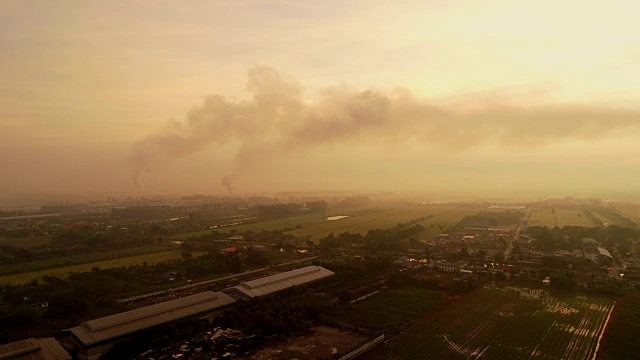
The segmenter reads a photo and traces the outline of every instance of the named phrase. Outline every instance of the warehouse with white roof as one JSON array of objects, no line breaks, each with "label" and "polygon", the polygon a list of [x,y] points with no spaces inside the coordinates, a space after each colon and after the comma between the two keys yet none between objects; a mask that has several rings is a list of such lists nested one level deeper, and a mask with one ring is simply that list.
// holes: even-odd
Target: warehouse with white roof
[{"label": "warehouse with white roof", "polygon": [[207,314],[223,309],[235,303],[234,299],[224,293],[208,291],[193,295],[117,314],[85,322],[78,326],[62,331],[65,338],[62,344],[81,360],[93,360],[109,350],[113,344],[146,329],[184,319]]},{"label": "warehouse with white roof", "polygon": [[242,283],[236,286],[225,289],[222,291],[237,300],[247,300],[255,297],[268,295],[294,286],[298,286],[330,276],[335,273],[325,268],[318,266],[309,266],[294,270]]},{"label": "warehouse with white roof", "polygon": [[57,341],[55,338],[38,338],[40,339],[30,338],[2,345],[0,345],[0,360],[71,360],[72,358]]}]

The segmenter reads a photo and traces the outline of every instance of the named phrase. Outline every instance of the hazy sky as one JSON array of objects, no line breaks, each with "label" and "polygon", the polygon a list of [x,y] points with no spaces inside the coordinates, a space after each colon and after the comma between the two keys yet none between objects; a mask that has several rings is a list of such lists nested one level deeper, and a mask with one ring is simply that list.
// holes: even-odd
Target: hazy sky
[{"label": "hazy sky", "polygon": [[0,194],[93,192],[210,193],[226,191],[221,179],[227,175],[237,192],[298,190],[505,191],[528,189],[563,191],[640,190],[640,106],[640,35],[637,18],[640,8],[638,1],[376,1],[65,1],[0,0]]}]

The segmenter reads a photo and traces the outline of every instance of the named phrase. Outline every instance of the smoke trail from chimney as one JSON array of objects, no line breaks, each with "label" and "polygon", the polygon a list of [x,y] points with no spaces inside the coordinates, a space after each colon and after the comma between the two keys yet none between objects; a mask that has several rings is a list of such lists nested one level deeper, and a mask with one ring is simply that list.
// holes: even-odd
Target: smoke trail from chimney
[{"label": "smoke trail from chimney", "polygon": [[229,143],[239,145],[231,175],[222,176],[221,183],[231,193],[237,176],[258,163],[267,163],[270,158],[331,143],[370,142],[398,143],[412,140],[449,151],[464,151],[481,144],[490,143],[503,147],[516,146],[538,146],[563,141],[603,139],[617,134],[636,135],[640,129],[640,110],[636,108],[617,108],[574,104],[562,105],[514,105],[510,96],[491,94],[447,99],[434,102],[416,96],[406,90],[379,91],[375,90],[358,91],[347,86],[339,86],[320,90],[314,102],[304,99],[302,87],[295,81],[271,68],[258,66],[248,72],[247,89],[252,96],[248,101],[232,101],[221,95],[208,96],[201,105],[193,107],[182,121],[170,119],[160,131],[152,134],[134,144],[130,158],[133,168],[133,183],[140,187],[148,174],[176,160],[203,150],[206,146],[221,146]]}]

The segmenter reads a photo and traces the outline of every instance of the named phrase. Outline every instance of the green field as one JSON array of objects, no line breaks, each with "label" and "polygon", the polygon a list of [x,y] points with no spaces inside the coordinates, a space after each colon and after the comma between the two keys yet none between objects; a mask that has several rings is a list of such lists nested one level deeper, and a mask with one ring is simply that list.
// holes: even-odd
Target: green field
[{"label": "green field", "polygon": [[575,295],[553,296],[548,290],[513,287],[486,286],[471,293],[462,300],[445,308],[400,334],[368,354],[367,359],[385,360],[390,358],[397,359],[500,359],[591,359],[614,302],[613,298]]},{"label": "green field", "polygon": [[[425,236],[438,235],[442,230],[438,228],[439,224],[444,229],[455,224],[466,215],[475,214],[481,210],[481,206],[425,205],[406,205],[397,207],[383,208],[376,207],[336,210],[328,211],[324,215],[318,214],[303,215],[253,223],[238,226],[219,229],[220,232],[228,232],[234,230],[241,232],[250,230],[255,231],[283,229],[292,229],[289,234],[301,237],[309,236],[313,241],[326,236],[333,232],[335,235],[345,232],[365,234],[372,229],[382,229],[394,227],[399,223],[405,223],[423,217],[431,217],[419,223],[426,228]],[[207,234],[212,231],[208,230],[199,232],[182,234],[177,236],[184,238],[190,236]],[[348,216],[347,218],[331,221],[327,220],[328,216]]]},{"label": "green field", "polygon": [[554,215],[550,209],[542,209],[540,210],[533,210],[528,221],[530,225],[552,227],[556,226],[560,227],[569,226],[577,226],[590,227],[597,226],[579,209],[556,209]]},{"label": "green field", "polygon": [[[177,250],[172,250],[142,255],[132,256],[108,260],[98,261],[69,266],[30,272],[0,277],[0,284],[15,284],[26,283],[34,279],[39,279],[46,275],[60,277],[65,277],[71,273],[76,272],[84,272],[89,271],[94,267],[98,267],[102,269],[117,267],[122,267],[136,265],[140,265],[146,262],[150,265],[154,263],[181,258],[181,251]],[[204,253],[193,252],[193,256],[203,255]]]},{"label": "green field", "polygon": [[620,225],[620,223],[616,220],[609,217],[608,216],[597,211],[592,211],[593,215],[597,218],[603,223],[606,228],[606,226],[615,225]]},{"label": "green field", "polygon": [[626,217],[636,222],[640,223],[640,204],[636,203],[615,203],[615,207],[621,215]]},{"label": "green field", "polygon": [[[421,205],[421,206],[386,209],[378,212],[361,214],[356,214],[347,218],[333,221],[328,221],[323,217],[320,221],[289,232],[290,234],[301,237],[309,236],[313,239],[318,239],[326,236],[332,233],[337,234],[345,232],[359,233],[365,235],[369,230],[376,229],[384,229],[393,227],[400,223],[405,223],[418,218],[429,217],[419,223],[426,228],[425,236],[437,235],[445,229],[458,223],[464,216],[477,213],[480,209],[479,207],[462,207],[438,205]],[[439,224],[443,229],[437,228]]]},{"label": "green field", "polygon": [[177,246],[165,244],[163,245],[157,244],[152,245],[135,246],[117,249],[112,249],[89,253],[59,256],[47,259],[40,259],[7,264],[0,266],[0,275],[18,274],[22,273],[70,266],[107,260],[161,252],[175,249]]},{"label": "green field", "polygon": [[392,289],[376,295],[359,303],[339,306],[328,317],[333,321],[371,330],[377,333],[395,333],[412,324],[419,318],[443,306],[444,302],[444,294],[441,292],[412,287],[401,287],[403,288]]}]

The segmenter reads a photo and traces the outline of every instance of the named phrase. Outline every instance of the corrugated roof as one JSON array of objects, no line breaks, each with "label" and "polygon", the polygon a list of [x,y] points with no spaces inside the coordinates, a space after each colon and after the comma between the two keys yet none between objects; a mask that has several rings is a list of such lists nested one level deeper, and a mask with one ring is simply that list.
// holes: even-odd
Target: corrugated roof
[{"label": "corrugated roof", "polygon": [[0,360],[71,360],[71,357],[54,338],[42,338],[40,339],[30,338],[0,346]]},{"label": "corrugated roof", "polygon": [[79,326],[66,330],[70,332],[79,340],[86,345],[96,344],[133,333],[148,328],[217,309],[232,304],[236,300],[223,293],[209,291],[141,308],[89,321],[83,323]]},{"label": "corrugated roof", "polygon": [[604,248],[600,247],[597,248],[600,255],[603,255],[607,257],[612,258],[612,256],[609,251]]},{"label": "corrugated roof", "polygon": [[299,285],[320,279],[334,274],[333,272],[322,267],[318,266],[310,266],[302,268],[242,283],[234,287],[223,290],[226,292],[231,292],[235,290],[239,291],[248,297],[262,296],[294,286]]}]

